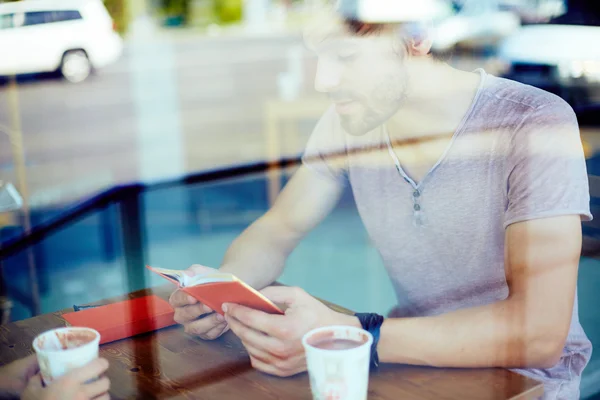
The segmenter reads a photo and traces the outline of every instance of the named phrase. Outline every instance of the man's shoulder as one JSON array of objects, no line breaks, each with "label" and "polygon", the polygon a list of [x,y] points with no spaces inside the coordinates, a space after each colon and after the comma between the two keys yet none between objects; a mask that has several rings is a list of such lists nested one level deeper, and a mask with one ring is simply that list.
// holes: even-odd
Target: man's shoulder
[{"label": "man's shoulder", "polygon": [[524,117],[530,114],[542,115],[546,114],[563,117],[571,119],[574,113],[570,105],[560,97],[556,95],[533,86],[507,79],[490,75],[488,81],[484,94],[496,110],[502,110],[511,109],[520,113]]}]

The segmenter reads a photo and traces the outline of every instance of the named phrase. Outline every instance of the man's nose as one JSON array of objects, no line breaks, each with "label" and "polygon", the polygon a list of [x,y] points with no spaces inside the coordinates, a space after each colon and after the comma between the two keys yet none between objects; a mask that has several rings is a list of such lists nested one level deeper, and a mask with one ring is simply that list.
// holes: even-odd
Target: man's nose
[{"label": "man's nose", "polygon": [[342,73],[340,66],[333,62],[325,60],[319,60],[317,67],[317,71],[315,81],[315,89],[319,92],[325,93],[329,93],[336,90],[340,86]]}]

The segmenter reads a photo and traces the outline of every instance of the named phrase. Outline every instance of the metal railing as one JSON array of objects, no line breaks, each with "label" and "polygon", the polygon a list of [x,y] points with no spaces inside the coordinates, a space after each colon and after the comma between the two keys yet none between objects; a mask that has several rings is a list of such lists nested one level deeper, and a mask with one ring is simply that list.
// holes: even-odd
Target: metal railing
[{"label": "metal railing", "polygon": [[[143,206],[141,196],[146,192],[225,180],[263,173],[271,172],[275,169],[281,170],[301,164],[300,158],[290,158],[275,162],[264,162],[193,174],[178,178],[149,184],[136,183],[114,187],[75,204],[56,216],[25,230],[21,235],[0,243],[0,261],[24,251],[29,252],[33,258],[32,247],[53,234],[72,225],[93,213],[104,209],[112,205],[117,206],[120,223],[122,247],[125,264],[128,287],[132,289],[146,286],[142,272],[146,259],[145,226],[143,216]],[[39,310],[26,294],[14,289],[10,294],[16,300],[28,307],[33,316],[39,314]],[[4,276],[0,274],[0,287],[4,286]],[[35,292],[32,297],[39,298],[39,293]],[[29,290],[38,290],[37,286]]]}]

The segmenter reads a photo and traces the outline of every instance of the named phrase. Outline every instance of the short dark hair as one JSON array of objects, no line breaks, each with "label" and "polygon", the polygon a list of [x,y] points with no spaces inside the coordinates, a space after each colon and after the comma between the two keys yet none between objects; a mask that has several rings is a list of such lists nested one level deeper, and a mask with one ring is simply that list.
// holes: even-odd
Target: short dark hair
[{"label": "short dark hair", "polygon": [[[373,23],[368,23],[361,21],[357,19],[346,18],[344,21],[345,24],[350,33],[360,36],[377,35],[381,33],[384,30],[385,24]],[[441,51],[431,51],[430,54],[433,59],[437,61],[444,62],[449,62],[452,58],[454,54],[453,49]]]},{"label": "short dark hair", "polygon": [[384,25],[382,24],[378,24],[366,23],[357,19],[352,19],[346,18],[344,21],[347,28],[349,29],[350,33],[361,36],[365,36],[374,34],[378,34],[383,31]]},{"label": "short dark hair", "polygon": [[430,54],[434,60],[442,62],[447,63],[451,61],[454,55],[454,50],[455,49],[452,48],[445,50],[431,50]]}]

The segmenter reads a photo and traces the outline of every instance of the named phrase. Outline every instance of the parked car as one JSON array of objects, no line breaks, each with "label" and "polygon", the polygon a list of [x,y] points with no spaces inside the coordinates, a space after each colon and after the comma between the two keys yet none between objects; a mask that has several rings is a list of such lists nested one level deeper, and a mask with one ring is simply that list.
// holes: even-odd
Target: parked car
[{"label": "parked car", "polygon": [[547,24],[537,24],[524,26],[499,45],[498,57],[505,66],[504,77],[545,89],[562,97],[574,107],[588,106],[600,102],[600,40],[600,14],[597,9],[582,9],[573,7],[568,9],[566,14],[552,20]]},{"label": "parked car", "polygon": [[113,21],[101,0],[25,0],[17,2],[0,3],[0,76],[58,71],[67,80],[74,83],[84,81],[95,68],[101,68],[114,62],[120,57],[123,47],[122,39],[115,30]]}]

